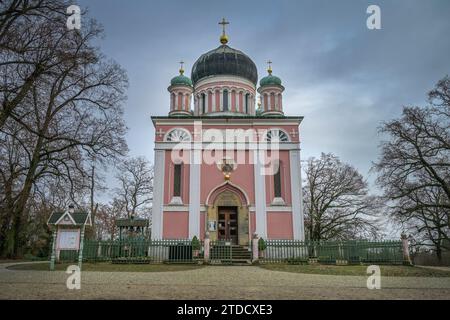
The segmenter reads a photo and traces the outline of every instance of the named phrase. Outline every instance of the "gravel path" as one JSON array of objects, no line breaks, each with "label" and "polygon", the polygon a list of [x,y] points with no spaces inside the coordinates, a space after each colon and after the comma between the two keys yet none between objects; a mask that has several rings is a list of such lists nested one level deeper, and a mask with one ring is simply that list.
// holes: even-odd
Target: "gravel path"
[{"label": "gravel path", "polygon": [[1,264],[0,269],[0,299],[261,299],[450,299],[450,278],[385,277],[381,279],[382,290],[368,290],[366,286],[367,277],[351,276],[335,276],[291,273],[266,270],[258,267],[236,266],[209,266],[195,270],[171,272],[83,272],[81,290],[68,290],[65,285],[68,275],[63,272],[31,271],[16,271],[5,269],[9,264]]}]

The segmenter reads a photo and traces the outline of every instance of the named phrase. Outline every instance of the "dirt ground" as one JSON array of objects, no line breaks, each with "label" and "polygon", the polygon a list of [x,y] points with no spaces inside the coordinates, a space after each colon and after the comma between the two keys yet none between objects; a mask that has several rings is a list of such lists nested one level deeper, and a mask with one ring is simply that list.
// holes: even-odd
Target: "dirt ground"
[{"label": "dirt ground", "polygon": [[381,290],[369,290],[366,285],[367,277],[306,274],[274,271],[248,266],[209,266],[193,270],[172,272],[81,272],[81,290],[69,290],[66,286],[67,274],[61,271],[28,271],[10,270],[6,268],[10,264],[1,264],[0,269],[0,299],[200,299],[255,299],[259,300],[270,299],[446,299],[450,300],[450,277],[441,278],[419,277],[381,277]]}]

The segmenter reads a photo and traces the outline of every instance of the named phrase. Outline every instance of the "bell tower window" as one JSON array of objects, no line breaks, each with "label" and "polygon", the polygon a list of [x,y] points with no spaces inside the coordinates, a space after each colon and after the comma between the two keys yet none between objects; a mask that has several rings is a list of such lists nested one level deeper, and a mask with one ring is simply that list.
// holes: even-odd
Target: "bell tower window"
[{"label": "bell tower window", "polygon": [[245,108],[244,112],[247,114],[248,113],[249,101],[249,96],[248,92],[245,96]]},{"label": "bell tower window", "polygon": [[202,113],[205,114],[206,112],[206,95],[203,93],[202,92],[201,99],[202,109]]},{"label": "bell tower window", "polygon": [[228,111],[229,109],[228,92],[228,90],[224,90],[223,93],[223,111]]}]

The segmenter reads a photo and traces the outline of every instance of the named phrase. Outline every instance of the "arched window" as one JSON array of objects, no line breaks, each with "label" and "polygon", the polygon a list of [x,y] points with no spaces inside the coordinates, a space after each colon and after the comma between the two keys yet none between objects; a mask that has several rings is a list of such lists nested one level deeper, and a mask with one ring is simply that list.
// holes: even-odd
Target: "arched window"
[{"label": "arched window", "polygon": [[176,197],[180,197],[181,195],[181,181],[182,165],[180,164],[175,164],[174,167],[174,171],[173,190],[173,196]]},{"label": "arched window", "polygon": [[223,111],[228,111],[229,109],[228,92],[228,90],[223,90]]},{"label": "arched window", "polygon": [[247,93],[245,96],[245,105],[244,103],[245,108],[244,112],[247,114],[248,113],[249,101],[249,96],[251,96]]},{"label": "arched window", "polygon": [[[276,173],[275,173],[273,177],[274,179],[274,195],[276,198],[280,198],[282,197],[281,182],[281,164],[282,163],[278,162],[278,169]],[[276,167],[275,169],[277,169]]]},{"label": "arched window", "polygon": [[179,128],[175,128],[166,135],[165,140],[165,141],[172,142],[177,142],[190,141],[191,139],[189,132],[187,130]]},{"label": "arched window", "polygon": [[205,93],[202,93],[201,96],[202,109],[202,113],[205,114],[206,112],[206,97]]},{"label": "arched window", "polygon": [[268,142],[289,142],[289,139],[287,135],[284,131],[277,129],[270,129],[272,130],[268,130],[266,136],[265,140]]}]

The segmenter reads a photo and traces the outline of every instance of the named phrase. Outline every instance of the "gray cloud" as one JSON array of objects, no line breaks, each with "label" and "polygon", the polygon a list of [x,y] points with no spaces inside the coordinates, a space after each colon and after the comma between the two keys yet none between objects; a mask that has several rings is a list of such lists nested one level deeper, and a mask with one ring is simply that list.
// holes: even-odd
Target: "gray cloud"
[{"label": "gray cloud", "polygon": [[[366,175],[373,161],[377,159],[379,139],[377,128],[382,121],[398,116],[404,104],[425,104],[426,93],[437,80],[450,72],[449,54],[450,50],[450,1],[419,1],[406,0],[396,1],[206,1],[157,1],[82,0],[81,4],[90,7],[90,14],[104,24],[107,37],[101,44],[104,52],[126,68],[130,79],[129,99],[126,106],[126,118],[129,129],[128,141],[132,154],[153,157],[153,132],[150,115],[167,115],[169,97],[166,89],[170,80],[177,72],[179,59],[185,60],[188,70],[201,54],[217,46],[220,32],[218,21],[223,15],[230,20],[230,45],[247,53],[257,64],[260,77],[265,74],[265,61],[270,58],[274,63],[274,74],[281,77],[286,88],[284,103],[286,113],[290,115],[305,115],[301,130],[303,157],[317,156],[322,152],[333,152],[360,169]],[[382,14],[382,30],[372,32],[366,28],[366,9],[369,4],[379,4]]]}]

